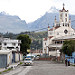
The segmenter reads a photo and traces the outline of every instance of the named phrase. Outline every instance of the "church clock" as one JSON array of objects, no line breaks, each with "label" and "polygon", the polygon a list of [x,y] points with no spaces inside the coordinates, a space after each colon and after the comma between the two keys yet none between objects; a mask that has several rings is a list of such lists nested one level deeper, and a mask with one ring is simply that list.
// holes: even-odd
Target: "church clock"
[{"label": "church clock", "polygon": [[66,35],[68,32],[68,30],[65,29],[64,32]]}]

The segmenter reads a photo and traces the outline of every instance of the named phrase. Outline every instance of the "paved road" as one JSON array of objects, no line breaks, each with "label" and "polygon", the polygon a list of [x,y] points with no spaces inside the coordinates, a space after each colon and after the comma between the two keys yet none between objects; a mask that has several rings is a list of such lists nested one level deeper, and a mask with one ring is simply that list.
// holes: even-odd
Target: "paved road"
[{"label": "paved road", "polygon": [[6,75],[75,75],[75,67],[73,66],[66,67],[64,64],[57,64],[53,62],[49,61],[34,61],[34,62],[33,66],[19,66],[15,69],[9,72],[10,73],[3,74]]}]

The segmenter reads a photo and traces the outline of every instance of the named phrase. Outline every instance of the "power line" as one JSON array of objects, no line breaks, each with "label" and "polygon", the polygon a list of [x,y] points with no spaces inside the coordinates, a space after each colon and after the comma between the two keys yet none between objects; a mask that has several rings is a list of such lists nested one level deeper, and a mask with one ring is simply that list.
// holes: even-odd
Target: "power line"
[{"label": "power line", "polygon": [[[33,32],[40,31],[41,30],[48,29],[46,28],[48,27],[44,28],[32,31]],[[75,20],[70,21],[73,22],[75,21]],[[48,25],[49,27],[49,24]],[[72,26],[73,26],[73,25],[72,24]]]},{"label": "power line", "polygon": [[48,27],[44,28],[32,31],[32,32],[39,31],[44,29],[48,29],[46,28]]}]

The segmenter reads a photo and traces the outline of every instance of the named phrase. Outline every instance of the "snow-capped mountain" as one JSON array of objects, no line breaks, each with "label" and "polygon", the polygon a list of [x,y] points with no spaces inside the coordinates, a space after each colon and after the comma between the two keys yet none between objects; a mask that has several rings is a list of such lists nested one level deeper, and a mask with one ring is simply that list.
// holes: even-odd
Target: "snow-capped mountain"
[{"label": "snow-capped mountain", "polygon": [[[6,12],[1,12],[0,15],[0,32],[3,33],[10,32],[14,33],[18,33],[28,31],[34,31],[39,30],[40,32],[40,29],[44,29],[41,31],[46,30],[47,30],[48,24],[51,28],[53,26],[55,17],[55,15],[58,21],[59,19],[59,13],[58,9],[54,8],[56,7],[51,7],[49,11],[47,12],[41,17],[34,21],[35,22],[29,23],[27,24],[25,20],[21,20],[18,16],[12,16],[8,14],[4,13]],[[72,27],[75,28],[75,21],[72,20],[75,20],[75,15],[69,15],[71,16],[71,20],[74,21],[70,23],[72,23]]]},{"label": "snow-capped mountain", "polygon": [[59,11],[59,10],[55,8],[57,7],[52,7],[46,12],[51,13],[58,13]]}]

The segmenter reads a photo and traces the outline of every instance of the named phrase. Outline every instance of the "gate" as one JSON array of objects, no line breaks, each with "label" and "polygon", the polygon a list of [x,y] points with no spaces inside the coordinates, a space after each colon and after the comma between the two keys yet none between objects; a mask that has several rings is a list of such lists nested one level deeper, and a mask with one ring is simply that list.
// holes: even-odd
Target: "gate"
[{"label": "gate", "polygon": [[0,57],[0,68],[4,68],[7,67],[7,55],[1,54]]}]

